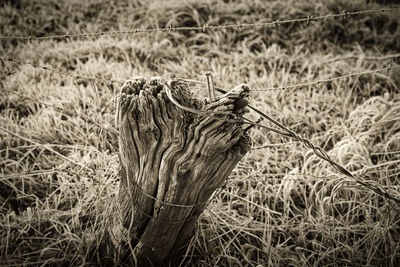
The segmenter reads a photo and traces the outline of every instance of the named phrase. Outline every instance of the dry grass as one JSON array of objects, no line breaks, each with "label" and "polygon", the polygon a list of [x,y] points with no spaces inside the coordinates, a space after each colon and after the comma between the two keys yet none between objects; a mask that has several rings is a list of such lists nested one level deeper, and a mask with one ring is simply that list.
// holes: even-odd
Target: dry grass
[{"label": "dry grass", "polygon": [[[2,78],[0,88],[17,92],[0,91],[0,266],[39,265],[107,265],[113,262],[113,251],[105,245],[104,234],[110,221],[118,186],[117,136],[108,126],[114,124],[114,96],[120,85],[63,76],[32,67],[8,62],[3,70],[12,68],[15,72]],[[398,266],[400,262],[400,214],[385,200],[342,176],[300,144],[266,131],[254,129],[251,134],[255,145],[283,144],[252,151],[240,163],[199,220],[195,236],[187,253],[187,264],[205,266],[309,266],[332,265]],[[365,58],[400,53],[399,16],[396,12],[320,21],[315,23],[295,23],[274,28],[267,27],[218,30],[145,34],[79,39],[36,41],[1,41],[0,55],[24,60],[74,74],[121,80],[138,75],[204,79],[204,72],[211,70],[218,86],[229,88],[246,81],[255,89],[300,83],[384,67],[386,63],[399,64],[398,58],[386,60],[369,60]],[[252,92],[252,103],[282,123],[321,146],[337,161],[366,180],[378,184],[393,195],[399,196],[400,158],[400,73],[394,71],[285,91]],[[261,22],[281,19],[385,7],[380,4],[367,4],[363,1],[260,1],[160,1],[149,3],[143,0],[124,1],[22,1],[3,1],[0,5],[0,35],[29,35],[42,36],[65,33],[124,30],[134,27],[148,28],[204,25]],[[204,96],[205,91],[197,88],[196,94]],[[99,125],[88,122],[85,118],[89,118]],[[33,98],[49,105],[41,105]]]}]

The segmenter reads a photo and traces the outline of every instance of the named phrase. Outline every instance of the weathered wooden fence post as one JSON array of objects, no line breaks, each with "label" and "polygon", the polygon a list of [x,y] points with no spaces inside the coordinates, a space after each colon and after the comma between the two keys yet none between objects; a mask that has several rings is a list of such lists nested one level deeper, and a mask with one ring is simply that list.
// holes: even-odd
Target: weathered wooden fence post
[{"label": "weathered wooden fence post", "polygon": [[[240,119],[246,108],[249,89],[246,85],[239,86],[211,103],[193,98],[188,85],[181,81],[171,81],[169,88],[156,77],[149,80],[140,77],[127,81],[124,85],[117,99],[117,117],[119,128],[119,148],[121,167],[121,179],[119,191],[119,206],[120,210],[119,227],[114,228],[113,235],[121,263],[141,265],[157,265],[164,264],[182,255],[192,237],[196,220],[203,210],[208,199],[227,177],[238,162],[250,150],[250,140],[241,123],[232,123],[233,119]],[[170,90],[174,99],[181,105],[194,109],[213,112],[215,118],[196,114],[186,111],[174,104],[165,91]],[[221,115],[225,111],[237,116]]]}]

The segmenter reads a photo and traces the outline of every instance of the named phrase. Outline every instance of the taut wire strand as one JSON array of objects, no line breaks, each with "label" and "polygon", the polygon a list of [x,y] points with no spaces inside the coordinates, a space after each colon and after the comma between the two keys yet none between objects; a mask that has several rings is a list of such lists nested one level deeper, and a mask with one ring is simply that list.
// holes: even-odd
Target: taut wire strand
[{"label": "taut wire strand", "polygon": [[[236,123],[247,124],[255,126],[258,126],[278,133],[283,135],[287,135],[286,133],[279,131],[281,130],[276,129],[250,121],[249,119],[243,118],[246,121],[242,121],[242,120],[237,118],[236,114],[229,112],[211,111],[203,110],[199,110],[187,107],[180,104],[173,98],[172,93],[172,89],[170,83],[171,82],[165,82],[164,85],[166,85],[166,93],[171,102],[180,108],[186,111],[196,114],[206,116],[213,119],[220,120],[232,123]],[[234,119],[223,118],[215,116],[216,115],[226,115],[234,117]]]},{"label": "taut wire strand", "polygon": [[[324,149],[318,146],[313,145],[308,139],[302,137],[291,130],[277,121],[273,119],[263,112],[256,108],[249,105],[247,106],[253,110],[261,116],[283,130],[285,133],[284,135],[288,136],[298,141],[303,143],[306,147],[312,149],[315,155],[322,159],[326,161],[338,171],[346,176],[351,178],[357,183],[385,198],[395,201],[400,206],[400,199],[391,195],[388,193],[378,185],[373,185],[365,181],[363,181],[359,178],[350,173],[347,169],[331,159],[330,157]],[[210,116],[209,112],[206,113],[202,111],[182,106],[172,97],[171,89],[170,85],[166,81],[165,85],[167,85],[165,89],[170,101],[182,109],[196,114],[206,116]],[[217,87],[214,88],[221,93],[227,93],[227,91]],[[233,123],[238,121],[232,120],[225,120],[223,117],[218,119]],[[257,123],[253,123],[255,126],[264,127],[264,125]],[[249,123],[247,122],[240,122],[243,123]]]},{"label": "taut wire strand", "polygon": [[163,205],[167,206],[183,208],[193,208],[199,206],[208,204],[208,201],[200,203],[194,204],[187,204],[169,203],[164,201],[149,194],[144,191],[137,183],[133,183],[134,187],[144,195],[149,198],[154,200],[160,203],[162,207]]},{"label": "taut wire strand", "polygon": [[[307,83],[288,85],[278,87],[274,87],[261,89],[254,89],[250,91],[266,91],[279,90],[283,90],[292,89],[300,87],[305,87],[317,85],[323,83],[331,82],[342,79],[355,77],[368,74],[373,74],[386,71],[393,69],[400,69],[400,66],[389,66],[387,67],[369,71],[365,71],[357,73],[353,73],[346,75],[330,78],[325,79]],[[399,57],[400,55],[399,53],[397,57]]]},{"label": "taut wire strand", "polygon": [[[387,66],[387,67],[374,70],[365,71],[356,73],[351,73],[346,75],[335,77],[319,80],[307,83],[294,84],[290,85],[283,85],[278,87],[274,87],[259,89],[250,89],[250,91],[265,91],[280,90],[284,90],[296,88],[301,87],[312,86],[317,85],[322,83],[333,82],[333,81],[342,79],[355,77],[363,75],[372,74],[373,74],[386,71],[393,69],[400,69],[400,66],[396,65],[394,66]],[[183,78],[176,78],[183,81],[185,81],[200,84],[206,84],[203,82],[191,79]],[[227,92],[223,89],[219,87],[214,86],[214,88],[218,91],[222,93],[226,93]],[[396,57],[400,57],[399,53]]]},{"label": "taut wire strand", "polygon": [[193,30],[200,31],[204,31],[208,29],[229,29],[227,28],[242,30],[243,28],[262,27],[275,27],[279,25],[297,22],[304,22],[308,23],[314,21],[331,18],[343,17],[367,14],[390,12],[400,11],[400,7],[395,7],[391,8],[387,8],[366,10],[359,11],[338,13],[318,16],[312,16],[308,15],[307,17],[292,19],[279,20],[268,22],[243,23],[237,22],[236,24],[218,25],[210,25],[206,24],[198,26],[188,27],[174,27],[170,26],[162,28],[154,28],[148,29],[140,28],[136,28],[128,30],[101,32],[84,33],[66,34],[43,36],[0,36],[0,40],[29,40],[27,41],[36,40],[61,39],[76,38],[93,37],[117,35],[134,34],[147,33],[181,31],[189,31]]},{"label": "taut wire strand", "polygon": [[32,62],[19,60],[11,58],[8,58],[0,57],[0,60],[11,62],[19,64],[29,65],[35,68],[41,69],[47,71],[56,73],[63,76],[68,76],[73,78],[76,79],[95,80],[110,83],[121,83],[125,82],[124,80],[108,79],[94,77],[81,75],[74,74],[53,69],[46,66],[40,65]]},{"label": "taut wire strand", "polygon": [[[388,66],[383,68],[355,73],[351,73],[346,75],[319,80],[307,83],[296,84],[290,85],[284,85],[277,87],[273,87],[261,89],[251,89],[251,91],[261,91],[284,90],[291,89],[300,87],[304,87],[316,85],[342,79],[355,77],[363,75],[372,74],[387,71],[393,69],[400,69],[400,66],[397,65],[393,66]],[[126,80],[108,79],[100,78],[82,75],[78,75],[53,69],[46,66],[39,65],[31,62],[18,60],[17,59],[0,57],[0,60],[22,64],[29,65],[35,68],[41,69],[45,71],[49,71],[60,75],[65,76],[71,77],[76,79],[80,79],[95,80],[103,82],[112,83],[124,83]],[[181,80],[201,84],[206,84],[196,80],[183,78],[176,78],[177,80]],[[223,92],[223,89],[214,86],[217,91]],[[400,58],[400,54],[395,56]]]}]

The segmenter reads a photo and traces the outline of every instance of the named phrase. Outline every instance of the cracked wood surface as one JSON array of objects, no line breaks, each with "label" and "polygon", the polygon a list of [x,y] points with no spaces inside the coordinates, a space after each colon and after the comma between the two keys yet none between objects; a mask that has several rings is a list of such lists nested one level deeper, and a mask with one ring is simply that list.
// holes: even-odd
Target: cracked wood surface
[{"label": "cracked wood surface", "polygon": [[[242,125],[215,119],[182,110],[171,102],[166,94],[164,85],[160,79],[154,78],[147,80],[141,76],[125,82],[117,99],[117,118],[119,129],[119,149],[121,168],[121,179],[118,198],[120,207],[118,219],[120,225],[113,234],[121,262],[130,262],[137,265],[152,264],[159,265],[178,257],[184,252],[194,232],[195,223],[213,192],[222,184],[242,157],[249,151],[251,142]],[[248,85],[241,85],[210,103],[193,98],[188,85],[181,81],[172,81],[170,85],[173,96],[181,105],[200,110],[231,112],[239,119],[244,114],[248,102],[249,90]],[[222,118],[233,118],[232,115],[215,115]],[[177,206],[164,203],[178,204]]]}]

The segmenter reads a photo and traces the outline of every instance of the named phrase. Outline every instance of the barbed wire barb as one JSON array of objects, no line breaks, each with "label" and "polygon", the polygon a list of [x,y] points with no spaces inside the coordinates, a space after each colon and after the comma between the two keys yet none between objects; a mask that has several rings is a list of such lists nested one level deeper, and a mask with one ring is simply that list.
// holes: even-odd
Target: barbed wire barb
[{"label": "barbed wire barb", "polygon": [[40,69],[58,74],[64,76],[73,77],[71,78],[77,79],[94,80],[109,83],[122,83],[126,81],[124,80],[108,79],[89,76],[74,74],[67,72],[61,71],[51,68],[47,66],[37,64],[32,62],[19,60],[18,59],[10,58],[0,57],[0,60],[25,65],[29,65],[33,67],[34,68]]},{"label": "barbed wire barb", "polygon": [[[249,108],[253,110],[276,126],[284,131],[284,135],[288,136],[304,144],[308,148],[312,149],[313,153],[318,157],[326,161],[339,172],[350,178],[357,183],[372,191],[388,200],[393,200],[396,204],[400,205],[400,199],[390,194],[378,184],[376,183],[371,184],[371,182],[362,180],[360,177],[354,175],[344,167],[333,160],[331,158],[328,154],[322,147],[313,145],[308,139],[302,137],[282,124],[272,118],[263,112],[252,106],[248,105]],[[199,110],[187,107],[180,104],[173,98],[172,93],[172,89],[169,82],[165,82],[166,87],[165,88],[168,97],[170,101],[180,108],[184,110],[198,115],[205,116],[212,118],[218,118],[219,120],[223,120],[227,122],[233,123],[238,121],[219,117],[217,117],[209,112],[204,112],[203,110]],[[264,125],[257,123],[251,122],[255,125],[264,128]],[[225,93],[227,92],[222,89],[218,90]],[[241,122],[244,123],[250,123],[248,122]]]},{"label": "barbed wire barb", "polygon": [[[346,128],[341,130],[335,131],[322,135],[309,138],[311,140],[315,140],[327,137],[332,136],[339,133],[345,132],[351,129],[359,129],[364,128],[368,126],[371,126],[383,123],[398,121],[400,119],[396,118],[395,119],[385,120],[374,122],[369,123],[359,126],[355,126]],[[293,141],[295,142],[283,143],[279,143],[269,144],[257,146],[252,148],[252,150],[256,150],[260,149],[277,147],[286,146],[298,143],[302,143],[299,141]]]},{"label": "barbed wire barb", "polygon": [[[313,86],[324,83],[332,82],[338,80],[355,77],[363,75],[371,74],[375,74],[381,72],[388,71],[392,69],[400,69],[400,66],[393,66],[389,65],[387,67],[369,71],[365,71],[356,73],[353,73],[341,76],[319,80],[307,83],[296,84],[288,85],[282,85],[278,87],[273,87],[261,89],[251,89],[251,91],[264,91],[283,90],[292,89],[302,87],[306,87]],[[400,57],[400,53],[399,55],[396,55],[396,57]]]},{"label": "barbed wire barb", "polygon": [[239,29],[255,27],[275,27],[278,25],[299,22],[304,22],[308,23],[311,21],[315,21],[324,19],[353,16],[365,14],[372,14],[374,13],[381,14],[385,12],[395,12],[400,10],[400,7],[394,7],[390,8],[386,8],[365,10],[349,12],[344,12],[340,13],[315,16],[308,15],[302,18],[288,19],[266,22],[241,23],[222,25],[208,25],[208,24],[190,27],[173,27],[169,26],[162,28],[150,28],[152,29],[135,28],[128,30],[120,31],[116,31],[84,33],[64,34],[44,36],[0,36],[0,40],[26,40],[30,41],[35,40],[61,39],[76,38],[95,37],[126,34],[131,34],[133,35],[143,33],[165,32],[178,31],[189,31],[194,30],[201,31],[205,29],[225,29],[230,28],[235,29]]},{"label": "barbed wire barb", "polygon": [[[356,73],[351,73],[346,75],[324,79],[306,83],[295,84],[289,85],[282,85],[278,87],[273,87],[261,89],[251,89],[251,91],[263,91],[284,90],[293,89],[295,88],[312,86],[324,83],[332,82],[337,80],[355,77],[363,75],[368,75],[391,70],[394,69],[400,69],[400,66],[396,65],[390,65],[386,67],[374,70],[365,71]],[[125,82],[125,80],[109,79],[99,78],[90,76],[82,75],[78,75],[53,69],[49,67],[45,66],[39,65],[35,63],[27,61],[23,61],[11,58],[6,58],[0,57],[0,60],[11,62],[19,64],[24,64],[32,66],[32,67],[55,73],[64,76],[73,77],[71,78],[79,79],[96,80],[100,82],[115,83],[119,83],[121,84]],[[183,78],[179,78],[179,79],[190,82],[199,83],[204,83],[195,80]],[[391,58],[400,57],[400,54],[391,55]]]}]

